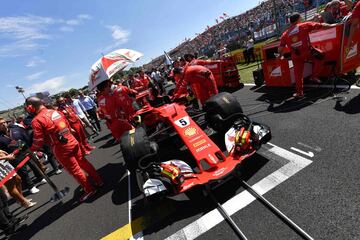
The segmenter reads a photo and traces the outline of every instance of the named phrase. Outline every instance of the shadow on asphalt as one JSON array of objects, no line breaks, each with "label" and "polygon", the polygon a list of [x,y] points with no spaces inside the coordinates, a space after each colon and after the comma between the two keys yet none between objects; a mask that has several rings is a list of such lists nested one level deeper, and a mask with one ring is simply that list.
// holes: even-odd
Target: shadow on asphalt
[{"label": "shadow on asphalt", "polygon": [[115,139],[114,140],[113,138],[109,140],[104,144],[99,147],[100,149],[104,149],[112,147],[118,144]]},{"label": "shadow on asphalt", "polygon": [[[126,171],[123,163],[118,163],[114,164],[109,164],[97,170],[102,177],[105,184],[102,188],[98,189],[97,193],[92,197],[88,200],[81,204],[88,204],[92,202],[101,197],[109,192],[114,190],[113,196],[113,200],[114,204],[120,204],[124,203],[128,201],[127,194],[124,194],[123,190],[127,188],[126,184],[127,184]],[[82,194],[81,188],[79,186],[74,190],[72,199],[69,200],[63,203],[60,202],[53,206],[42,214],[37,218],[26,228],[21,232],[21,234],[10,237],[9,239],[18,240],[30,239],[34,236],[39,232],[67,213],[78,207],[81,203],[78,202],[78,200]],[[38,208],[43,207],[49,203],[49,201],[44,204],[38,207],[33,209],[32,211],[36,211]]]},{"label": "shadow on asphalt", "polygon": [[360,113],[360,94],[358,94],[358,95],[352,98],[344,104],[343,104],[339,101],[337,101],[334,107],[335,110],[343,112],[349,114],[355,114]]},{"label": "shadow on asphalt", "polygon": [[106,140],[112,137],[111,133],[108,134],[100,138],[95,140],[94,143],[98,143],[98,142]]},{"label": "shadow on asphalt", "polygon": [[261,110],[257,112],[248,113],[249,116],[260,113],[265,112],[271,112],[275,113],[284,112],[290,112],[297,111],[303,108],[305,108],[315,103],[320,99],[325,99],[329,97],[333,96],[333,90],[331,89],[317,88],[305,89],[304,94],[305,92],[305,97],[300,99],[296,99],[292,97],[294,90],[293,88],[289,88],[269,87],[264,86],[255,90],[255,92],[264,93],[256,100],[267,103],[269,104],[266,110]]}]

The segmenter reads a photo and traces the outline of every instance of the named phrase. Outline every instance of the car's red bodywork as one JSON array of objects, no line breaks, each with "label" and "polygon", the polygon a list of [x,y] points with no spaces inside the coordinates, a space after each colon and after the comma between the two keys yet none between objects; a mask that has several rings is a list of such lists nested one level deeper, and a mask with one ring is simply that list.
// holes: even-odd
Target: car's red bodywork
[{"label": "car's red bodywork", "polygon": [[[161,107],[153,109],[155,114],[159,115],[162,119],[172,125],[172,126],[178,134],[192,155],[200,171],[190,175],[185,175],[185,179],[177,189],[178,193],[183,192],[197,185],[205,184],[212,180],[217,180],[222,178],[232,172],[242,161],[256,152],[256,150],[250,147],[246,153],[241,154],[237,154],[234,152],[230,153],[229,156],[225,156],[221,149],[216,145],[188,114],[185,110],[185,106],[175,103],[167,104]],[[235,139],[229,139],[233,141]],[[207,166],[205,169],[204,165]]]}]

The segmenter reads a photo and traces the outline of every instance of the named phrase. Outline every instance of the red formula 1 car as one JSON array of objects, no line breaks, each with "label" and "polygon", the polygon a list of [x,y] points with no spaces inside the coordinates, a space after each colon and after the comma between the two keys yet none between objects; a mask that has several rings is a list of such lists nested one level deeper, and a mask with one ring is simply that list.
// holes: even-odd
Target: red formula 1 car
[{"label": "red formula 1 car", "polygon": [[[342,23],[330,29],[317,31],[310,34],[311,45],[319,49],[324,53],[323,68],[320,77],[329,78],[346,74],[352,76],[348,73],[353,73],[360,64],[360,53],[358,49],[360,42],[360,31],[358,26],[353,34],[353,38],[349,41],[350,30],[355,20],[350,17],[344,18]],[[262,72],[263,77],[259,76],[255,77],[255,84],[259,87],[265,79],[265,86],[287,87],[293,85],[295,82],[293,64],[288,53],[284,55],[289,57],[282,59],[277,59],[276,55],[280,41],[267,44],[263,48],[264,61],[262,65]],[[310,62],[305,64],[304,75],[305,78],[310,76],[312,72],[312,63]]]},{"label": "red formula 1 car", "polygon": [[[140,109],[138,113],[148,120],[141,126],[124,134],[120,143],[126,165],[129,171],[136,175],[139,188],[148,199],[169,195],[174,195],[185,192],[196,186],[219,182],[234,173],[243,160],[255,153],[263,144],[270,140],[271,136],[269,127],[253,122],[242,113],[242,109],[235,97],[228,93],[224,92],[211,97],[205,104],[203,112],[191,113],[185,105],[178,103],[166,103],[158,107],[152,107],[148,105],[146,109]],[[207,131],[211,128],[224,137],[226,149],[221,149],[207,133],[200,123],[201,119],[206,126]],[[170,157],[166,157],[161,152],[167,152]],[[185,149],[181,152],[180,148]]]}]

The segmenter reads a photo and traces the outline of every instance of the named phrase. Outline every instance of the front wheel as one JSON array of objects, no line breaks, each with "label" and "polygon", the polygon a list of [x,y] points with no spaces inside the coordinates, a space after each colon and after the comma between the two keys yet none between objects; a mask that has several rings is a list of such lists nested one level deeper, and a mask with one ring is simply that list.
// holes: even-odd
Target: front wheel
[{"label": "front wheel", "polygon": [[235,97],[231,94],[226,92],[222,92],[213,96],[206,101],[204,105],[204,109],[206,113],[206,119],[210,126],[212,128],[216,131],[220,131],[229,127],[234,123],[230,121],[223,121],[237,113],[243,113],[242,108],[240,104]]}]

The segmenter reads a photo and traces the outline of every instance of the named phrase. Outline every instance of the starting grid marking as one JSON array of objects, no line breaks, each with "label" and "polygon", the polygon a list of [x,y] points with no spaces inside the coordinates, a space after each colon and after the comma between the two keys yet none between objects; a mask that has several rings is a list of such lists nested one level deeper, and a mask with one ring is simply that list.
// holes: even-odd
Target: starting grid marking
[{"label": "starting grid marking", "polygon": [[[312,161],[308,159],[282,148],[270,143],[264,146],[265,151],[261,151],[261,155],[273,160],[275,155],[289,162],[252,186],[259,194],[263,195],[291,177],[304,168],[312,163]],[[218,209],[214,209],[201,217],[197,220],[188,225],[167,238],[165,240],[187,240],[194,239],[206,232],[225,220]],[[141,216],[140,218],[133,220],[126,225],[116,230],[103,238],[101,240],[138,239],[143,239],[143,231],[155,223],[151,223]],[[247,191],[244,190],[223,204],[222,205],[228,214],[232,215],[244,208],[257,199]],[[159,216],[158,220],[164,219],[164,216]],[[166,215],[171,215],[172,210],[169,211]]]},{"label": "starting grid marking", "polygon": [[[266,193],[288,179],[295,174],[307,166],[312,163],[312,161],[303,157],[288,151],[270,143],[267,144],[272,147],[268,150],[261,154],[267,156],[267,153],[272,153],[288,160],[288,163],[255,184],[252,187],[262,195]],[[168,240],[187,240],[194,239],[213,228],[218,224],[225,220],[218,209],[214,209],[197,220],[165,239]],[[223,204],[222,205],[229,215],[232,215],[245,207],[257,199],[247,191],[245,189],[244,191],[235,196]]]}]

